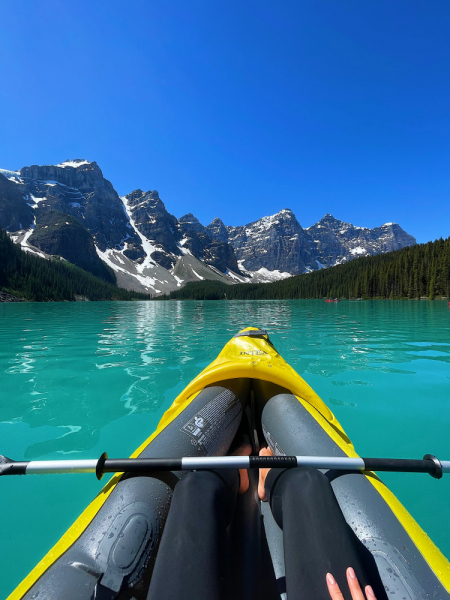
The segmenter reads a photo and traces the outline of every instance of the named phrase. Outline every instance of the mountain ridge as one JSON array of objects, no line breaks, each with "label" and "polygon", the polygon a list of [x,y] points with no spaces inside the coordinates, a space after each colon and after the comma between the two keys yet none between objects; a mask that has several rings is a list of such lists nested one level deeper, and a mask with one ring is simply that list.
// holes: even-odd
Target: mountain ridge
[{"label": "mountain ridge", "polygon": [[[348,262],[357,256],[367,256],[387,252],[417,243],[398,224],[388,223],[373,229],[358,227],[335,218],[328,213],[310,228],[303,228],[291,209],[286,208],[245,225],[228,227],[218,216],[206,227],[190,212],[178,219],[168,211],[156,190],[145,192],[139,188],[121,198],[109,180],[105,179],[98,163],[75,158],[55,165],[24,167],[18,171],[0,170],[0,225],[9,231],[11,238],[26,251],[44,256],[56,254],[92,272],[101,274],[101,260],[114,270],[118,283],[125,288],[156,295],[180,288],[188,282],[206,279],[218,280],[228,284],[271,281]],[[53,212],[71,217],[66,221],[48,217]],[[66,230],[70,227],[78,235],[78,243]],[[49,221],[53,227],[50,236]]]}]

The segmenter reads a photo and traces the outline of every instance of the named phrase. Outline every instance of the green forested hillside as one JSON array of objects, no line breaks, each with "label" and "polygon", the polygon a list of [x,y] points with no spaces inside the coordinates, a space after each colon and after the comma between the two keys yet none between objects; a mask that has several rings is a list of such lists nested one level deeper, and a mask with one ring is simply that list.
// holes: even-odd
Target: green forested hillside
[{"label": "green forested hillside", "polygon": [[54,260],[50,261],[24,252],[10,240],[6,232],[0,228],[0,289],[25,299],[35,301],[53,301],[74,300],[76,295],[84,296],[90,300],[120,300],[149,299],[149,295],[126,291],[100,279],[78,267],[64,261]]},{"label": "green forested hillside", "polygon": [[164,298],[179,299],[262,299],[349,298],[378,298],[387,299],[427,297],[431,299],[450,296],[450,238],[409,247],[390,253],[356,259],[346,264],[297,276],[277,282],[265,284],[241,284],[228,286],[217,282],[205,281],[190,283],[180,290],[174,292]]}]

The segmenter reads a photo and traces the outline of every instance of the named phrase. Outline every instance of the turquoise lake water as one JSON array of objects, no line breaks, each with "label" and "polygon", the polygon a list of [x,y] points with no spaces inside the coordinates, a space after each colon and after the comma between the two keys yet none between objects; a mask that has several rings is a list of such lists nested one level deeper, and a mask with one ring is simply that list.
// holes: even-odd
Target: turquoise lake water
[{"label": "turquoise lake water", "polygon": [[[450,312],[447,302],[412,301],[327,303],[304,301],[284,301],[89,303],[48,303],[0,304],[0,453],[18,460],[65,458],[96,458],[106,450],[111,457],[126,457],[151,434],[165,410],[188,383],[213,360],[232,335],[245,326],[254,325],[267,329],[278,351],[318,393],[336,415],[360,455],[421,458],[426,452],[450,460]],[[0,565],[0,598],[5,598],[66,530],[103,485],[92,475],[48,475],[0,478]],[[450,558],[450,474],[439,481],[423,474],[386,474],[382,477],[446,556]]]}]

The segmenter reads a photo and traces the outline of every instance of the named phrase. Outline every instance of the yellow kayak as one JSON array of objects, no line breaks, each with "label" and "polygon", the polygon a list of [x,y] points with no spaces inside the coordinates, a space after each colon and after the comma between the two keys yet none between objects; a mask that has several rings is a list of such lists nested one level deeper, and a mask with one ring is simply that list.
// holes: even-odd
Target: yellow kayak
[{"label": "yellow kayak", "polygon": [[[343,428],[323,401],[277,352],[265,331],[250,327],[240,332],[227,343],[216,359],[186,387],[163,416],[155,432],[133,453],[132,458],[221,456],[228,453],[238,432],[249,431],[254,448],[268,443],[275,454],[291,456],[318,456],[359,457]],[[184,473],[168,473],[144,475],[116,474],[105,486],[58,542],[10,595],[8,600],[30,599],[76,600],[97,598],[99,586],[111,592],[110,598],[145,599],[175,484]],[[345,518],[361,542],[373,556],[388,597],[411,599],[428,598],[450,599],[450,564],[394,495],[373,472],[353,474],[341,472],[332,477],[332,487]],[[246,534],[239,537],[239,561],[253,560],[253,566],[248,575],[248,590],[237,593],[236,597],[268,597],[269,585],[260,591],[264,577],[283,578],[282,535],[269,512],[255,494],[256,478],[251,474],[249,491],[238,502],[237,517]]]}]

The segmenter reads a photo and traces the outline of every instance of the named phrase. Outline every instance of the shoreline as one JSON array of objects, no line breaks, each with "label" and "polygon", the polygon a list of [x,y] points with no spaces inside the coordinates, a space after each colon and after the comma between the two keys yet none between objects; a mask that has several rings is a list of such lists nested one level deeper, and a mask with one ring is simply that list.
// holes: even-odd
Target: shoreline
[{"label": "shoreline", "polygon": [[9,302],[26,302],[26,300],[18,297],[6,292],[4,292],[0,290],[0,302],[4,303]]}]

